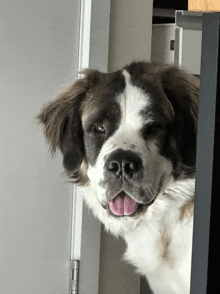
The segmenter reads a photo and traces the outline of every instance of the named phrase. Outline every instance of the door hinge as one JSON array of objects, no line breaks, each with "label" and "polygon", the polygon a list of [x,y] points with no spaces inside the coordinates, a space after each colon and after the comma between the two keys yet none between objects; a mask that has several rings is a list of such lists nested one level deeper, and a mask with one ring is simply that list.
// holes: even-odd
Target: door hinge
[{"label": "door hinge", "polygon": [[79,292],[79,269],[80,261],[78,260],[73,260],[72,263],[72,281],[71,294],[78,294]]}]

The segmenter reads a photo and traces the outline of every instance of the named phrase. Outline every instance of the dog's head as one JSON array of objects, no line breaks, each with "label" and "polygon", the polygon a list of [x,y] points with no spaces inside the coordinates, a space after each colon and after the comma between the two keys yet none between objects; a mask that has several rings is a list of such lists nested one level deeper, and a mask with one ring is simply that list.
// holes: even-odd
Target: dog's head
[{"label": "dog's head", "polygon": [[194,77],[189,75],[177,68],[168,66],[145,63],[132,63],[120,71],[105,74],[94,70],[88,70],[84,72],[84,78],[79,80],[57,98],[44,108],[38,117],[44,125],[46,138],[50,144],[52,153],[59,147],[63,155],[63,164],[69,175],[79,184],[91,186],[96,195],[96,204],[110,217],[120,217],[124,216],[137,217],[151,205],[170,180],[182,177],[192,176],[195,170],[196,148],[197,115],[199,90]]}]

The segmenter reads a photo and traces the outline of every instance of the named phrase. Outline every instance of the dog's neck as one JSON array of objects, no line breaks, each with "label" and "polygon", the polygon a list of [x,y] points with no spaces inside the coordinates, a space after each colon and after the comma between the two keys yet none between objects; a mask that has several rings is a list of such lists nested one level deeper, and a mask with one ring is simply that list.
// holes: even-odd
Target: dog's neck
[{"label": "dog's neck", "polygon": [[[175,287],[175,277],[177,274],[177,270],[183,269],[184,279],[187,282],[190,277],[190,264],[187,263],[191,258],[192,230],[193,224],[193,206],[195,180],[191,179],[186,182],[182,181],[176,182],[164,191],[163,195],[158,195],[157,207],[152,207],[145,216],[145,220],[138,223],[136,227],[132,230],[124,232],[124,238],[127,244],[127,249],[124,255],[124,259],[137,267],[140,274],[147,276],[151,285],[160,285],[161,278],[161,285],[165,285],[166,273],[167,271],[167,277],[174,277],[173,285],[174,289],[172,293],[181,293],[186,290],[185,286],[181,289]],[[170,285],[173,281],[169,281],[168,290],[162,293],[170,293]],[[160,293],[160,290],[155,288],[155,293]]]}]

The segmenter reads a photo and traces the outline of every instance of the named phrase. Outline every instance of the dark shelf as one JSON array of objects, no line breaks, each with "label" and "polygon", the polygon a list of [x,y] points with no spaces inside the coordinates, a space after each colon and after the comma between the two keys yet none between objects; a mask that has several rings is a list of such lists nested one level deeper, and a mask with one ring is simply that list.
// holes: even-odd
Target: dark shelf
[{"label": "dark shelf", "polygon": [[157,16],[153,16],[153,24],[162,24],[171,23],[175,23],[175,18],[169,17],[163,17]]}]

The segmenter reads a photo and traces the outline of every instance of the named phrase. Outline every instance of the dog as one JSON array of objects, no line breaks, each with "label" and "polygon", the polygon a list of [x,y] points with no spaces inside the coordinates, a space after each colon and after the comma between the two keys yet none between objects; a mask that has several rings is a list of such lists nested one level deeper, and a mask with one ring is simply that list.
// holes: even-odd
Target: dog
[{"label": "dog", "polygon": [[154,294],[186,294],[190,292],[190,285],[195,178],[197,123],[198,111],[199,89],[198,82],[195,77],[174,66],[142,62],[133,62],[120,70],[110,73],[102,73],[96,70],[88,69],[83,72],[83,77],[73,84],[56,99],[45,106],[38,116],[38,120],[43,124],[45,135],[53,154],[59,148],[63,155],[63,164],[66,171],[73,181],[84,187],[84,199],[95,215],[104,224],[106,229],[116,236],[121,236],[125,239],[127,246],[124,258],[136,267],[138,272],[146,277]]}]

